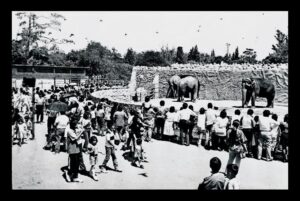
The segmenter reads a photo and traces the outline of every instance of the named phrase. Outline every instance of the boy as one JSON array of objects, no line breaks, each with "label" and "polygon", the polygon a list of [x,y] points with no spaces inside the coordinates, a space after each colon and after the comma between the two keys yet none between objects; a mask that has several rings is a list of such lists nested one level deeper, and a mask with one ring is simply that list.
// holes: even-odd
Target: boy
[{"label": "boy", "polygon": [[212,174],[204,179],[202,183],[198,185],[198,190],[223,190],[224,188],[225,178],[225,174],[220,172],[219,171],[221,167],[221,162],[219,158],[217,157],[213,157],[210,161],[210,167],[212,171],[211,172]]},{"label": "boy", "polygon": [[224,187],[224,190],[238,190],[239,188],[239,182],[236,178],[237,172],[238,174],[239,167],[235,164],[228,164],[227,167],[227,176]]},{"label": "boy", "polygon": [[144,151],[142,147],[142,139],[138,138],[136,141],[136,145],[134,155],[134,161],[131,163],[135,166],[139,167],[143,169],[145,167],[140,163],[143,162],[145,158],[144,155]]},{"label": "boy", "polygon": [[201,109],[200,107],[199,113],[197,119],[197,125],[199,137],[198,146],[201,145],[201,140],[202,142],[203,135],[205,135],[205,148],[208,144],[208,133],[206,133],[205,123],[206,123],[205,109],[202,107]]},{"label": "boy", "polygon": [[106,173],[107,173],[106,166],[110,158],[110,156],[112,156],[114,167],[116,172],[121,172],[123,171],[118,168],[118,164],[115,152],[116,148],[116,144],[115,146],[114,141],[115,137],[112,126],[110,124],[106,132],[106,141],[105,143],[106,155],[101,167],[101,172]]}]

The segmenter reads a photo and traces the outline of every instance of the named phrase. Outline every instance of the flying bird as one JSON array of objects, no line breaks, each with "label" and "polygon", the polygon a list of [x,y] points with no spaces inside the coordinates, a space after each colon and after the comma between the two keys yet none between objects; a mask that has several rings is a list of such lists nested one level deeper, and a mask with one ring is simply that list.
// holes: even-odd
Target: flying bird
[{"label": "flying bird", "polygon": [[220,18],[220,20],[223,20],[223,18]]},{"label": "flying bird", "polygon": [[243,36],[242,39],[245,39]]},{"label": "flying bird", "polygon": [[264,13],[261,14],[264,15]]},{"label": "flying bird", "polygon": [[61,32],[61,29],[58,30]]},{"label": "flying bird", "polygon": [[69,37],[75,36],[73,35],[75,34],[70,34],[70,36]]},{"label": "flying bird", "polygon": [[103,22],[102,18],[101,20],[100,18],[100,22]]},{"label": "flying bird", "polygon": [[198,32],[200,32],[199,28],[197,31]]},{"label": "flying bird", "polygon": [[160,32],[156,31],[156,35],[157,34]]},{"label": "flying bird", "polygon": [[48,35],[52,34],[52,32],[49,32]]},{"label": "flying bird", "polygon": [[127,33],[126,33],[123,35],[127,36]]}]

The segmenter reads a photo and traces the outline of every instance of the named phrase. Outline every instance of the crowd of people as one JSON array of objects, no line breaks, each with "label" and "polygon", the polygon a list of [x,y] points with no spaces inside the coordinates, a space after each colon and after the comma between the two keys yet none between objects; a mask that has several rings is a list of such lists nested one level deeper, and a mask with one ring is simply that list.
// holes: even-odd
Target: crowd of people
[{"label": "crowd of people", "polygon": [[[232,117],[228,116],[226,110],[219,111],[218,107],[213,107],[213,103],[208,103],[207,108],[201,107],[199,111],[194,111],[193,106],[183,102],[181,109],[177,111],[174,106],[166,107],[162,99],[158,108],[151,105],[149,96],[146,99],[141,108],[129,108],[103,98],[96,100],[90,94],[98,88],[93,85],[53,87],[49,90],[34,89],[34,102],[35,108],[33,108],[32,93],[27,86],[19,89],[14,88],[12,96],[12,130],[13,142],[17,141],[18,146],[22,146],[27,140],[35,138],[32,124],[34,120],[33,114],[35,109],[36,123],[43,123],[45,112],[47,116],[47,133],[45,149],[50,150],[57,154],[63,151],[69,153],[68,167],[65,173],[65,177],[68,182],[82,182],[78,175],[81,172],[88,175],[96,181],[98,180],[95,169],[98,163],[99,146],[97,137],[105,137],[105,147],[106,155],[99,167],[102,173],[107,173],[107,165],[111,156],[115,171],[122,172],[118,165],[118,160],[116,154],[117,147],[121,146],[123,151],[128,151],[132,159],[132,165],[141,168],[146,159],[143,142],[153,142],[153,137],[159,140],[164,140],[188,146],[193,143],[206,149],[225,151],[229,152],[227,173],[229,180],[221,188],[234,188],[234,179],[240,165],[241,159],[245,157],[252,157],[272,161],[275,155],[281,153],[283,161],[288,161],[288,115],[286,114],[283,122],[278,122],[278,116],[265,109],[262,116],[253,116],[254,110],[249,108],[246,115],[241,115],[241,111],[237,109]],[[83,154],[89,154],[91,170],[87,170],[83,160]],[[218,173],[217,167],[212,172]]]}]

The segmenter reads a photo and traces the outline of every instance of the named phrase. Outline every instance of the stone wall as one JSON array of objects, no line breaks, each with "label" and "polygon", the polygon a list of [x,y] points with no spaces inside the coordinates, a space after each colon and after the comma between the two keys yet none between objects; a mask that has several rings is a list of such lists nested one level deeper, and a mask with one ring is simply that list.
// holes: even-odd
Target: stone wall
[{"label": "stone wall", "polygon": [[188,64],[186,65],[174,65],[170,67],[147,67],[137,66],[133,68],[135,79],[131,77],[131,81],[135,81],[136,88],[143,87],[150,92],[153,87],[153,80],[155,75],[159,74],[159,98],[165,97],[168,89],[168,85],[167,80],[174,75],[192,75],[198,77],[202,85],[200,88],[200,99],[211,100],[241,100],[241,79],[250,77],[271,79],[270,80],[275,84],[276,90],[275,102],[282,103],[288,103],[288,67],[286,64],[278,65],[247,65],[249,64],[241,65],[193,65]]}]

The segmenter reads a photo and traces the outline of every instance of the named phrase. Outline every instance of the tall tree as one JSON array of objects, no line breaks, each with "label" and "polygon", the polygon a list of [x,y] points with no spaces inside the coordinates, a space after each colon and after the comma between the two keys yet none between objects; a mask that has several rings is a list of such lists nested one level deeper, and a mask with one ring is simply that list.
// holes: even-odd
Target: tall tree
[{"label": "tall tree", "polygon": [[180,45],[177,49],[176,57],[175,61],[180,64],[181,64],[185,63],[184,58],[184,54],[183,49]]},{"label": "tall tree", "polygon": [[244,51],[242,56],[241,57],[242,62],[244,63],[248,63],[252,64],[257,63],[256,57],[257,55],[256,56],[256,51],[254,51],[254,50],[250,48],[246,48],[246,50]]},{"label": "tall tree", "polygon": [[215,53],[214,49],[212,49],[210,57],[210,63],[215,63]]},{"label": "tall tree", "polygon": [[[25,53],[24,57],[28,60],[30,58],[30,51],[34,49],[38,51],[38,47],[45,47],[57,44],[74,43],[74,41],[69,39],[57,39],[51,36],[53,31],[61,31],[61,20],[66,20],[65,16],[55,13],[51,13],[50,16],[38,15],[34,13],[30,12],[19,12],[15,14],[20,21],[19,26],[22,29],[20,33],[17,33],[17,41],[21,41],[22,45],[22,48],[24,48],[24,53]],[[32,56],[36,54],[31,54]]]},{"label": "tall tree", "polygon": [[168,66],[168,64],[165,60],[161,55],[160,52],[152,51],[146,51],[141,54],[141,56],[139,56],[137,60],[136,65],[145,66]]},{"label": "tall tree", "polygon": [[128,51],[127,52],[124,58],[125,62],[131,65],[134,65],[136,60],[136,58],[135,54],[137,54],[132,50],[134,49],[130,48],[126,50]]},{"label": "tall tree", "polygon": [[276,33],[275,38],[277,42],[277,44],[273,45],[272,46],[273,53],[269,54],[263,61],[265,63],[288,63],[288,36],[279,30],[276,30]]},{"label": "tall tree", "polygon": [[171,49],[167,46],[164,47],[164,45],[161,49],[161,56],[165,59],[168,64],[171,64],[175,62],[176,56],[176,50],[173,48]]}]

